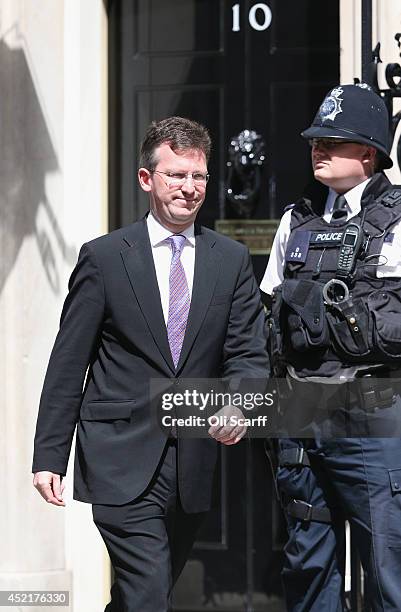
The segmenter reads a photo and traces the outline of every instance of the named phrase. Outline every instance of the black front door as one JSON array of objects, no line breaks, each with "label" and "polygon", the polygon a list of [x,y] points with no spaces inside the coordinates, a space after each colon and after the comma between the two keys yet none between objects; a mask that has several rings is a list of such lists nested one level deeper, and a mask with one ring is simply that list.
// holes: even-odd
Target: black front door
[{"label": "black front door", "polygon": [[[284,207],[296,198],[310,177],[308,145],[299,137],[300,131],[308,126],[324,93],[339,80],[339,7],[336,1],[327,3],[320,0],[271,0],[264,2],[245,0],[109,0],[110,164],[110,229],[130,223],[147,212],[147,199],[138,187],[136,177],[140,141],[149,122],[171,115],[187,116],[203,123],[210,129],[214,145],[209,168],[211,176],[206,200],[200,212],[200,221],[213,229],[216,221],[232,214],[225,193],[227,150],[231,138],[246,128],[259,132],[266,144],[266,158],[262,171],[261,187],[254,214],[254,219],[279,219]],[[222,452],[218,509],[210,515],[177,590],[175,604],[177,610],[282,610],[280,579],[282,524],[273,500],[272,481],[261,441],[254,440]],[[259,279],[266,264],[266,255],[252,258],[256,274]]]}]

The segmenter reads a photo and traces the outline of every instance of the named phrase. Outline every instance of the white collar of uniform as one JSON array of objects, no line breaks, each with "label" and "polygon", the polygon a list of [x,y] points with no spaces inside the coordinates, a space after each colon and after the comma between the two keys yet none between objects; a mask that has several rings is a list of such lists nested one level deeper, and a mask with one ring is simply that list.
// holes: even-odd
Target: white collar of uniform
[{"label": "white collar of uniform", "polygon": [[[147,227],[151,244],[153,248],[161,243],[165,242],[167,238],[174,234],[171,231],[163,226],[154,216],[152,212],[150,211],[147,217]],[[184,236],[185,236],[187,240],[185,244],[189,244],[195,248],[195,241],[194,224],[192,223],[189,227],[179,233]]]},{"label": "white collar of uniform", "polygon": [[[359,213],[361,209],[361,200],[362,194],[364,190],[372,178],[370,177],[347,192],[343,194],[345,198],[347,203],[348,213],[352,213],[348,216],[353,216]],[[325,210],[325,214],[329,214],[331,216],[333,209],[334,203],[336,198],[339,194],[331,188],[329,188],[329,193],[326,202]]]}]

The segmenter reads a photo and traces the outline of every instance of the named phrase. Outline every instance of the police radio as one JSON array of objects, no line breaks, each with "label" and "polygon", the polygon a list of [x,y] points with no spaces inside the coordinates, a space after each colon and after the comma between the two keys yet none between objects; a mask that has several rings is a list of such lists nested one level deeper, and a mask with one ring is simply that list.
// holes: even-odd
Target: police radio
[{"label": "police radio", "polygon": [[347,278],[351,276],[355,268],[356,262],[363,240],[363,231],[359,224],[353,222],[348,224],[343,234],[338,259],[336,277],[343,278]]}]

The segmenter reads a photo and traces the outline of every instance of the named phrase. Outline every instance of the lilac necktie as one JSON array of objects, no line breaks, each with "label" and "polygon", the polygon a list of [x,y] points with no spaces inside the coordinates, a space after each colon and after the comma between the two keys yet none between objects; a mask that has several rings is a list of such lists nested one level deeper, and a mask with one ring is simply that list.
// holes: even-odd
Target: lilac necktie
[{"label": "lilac necktie", "polygon": [[176,368],[178,363],[184,338],[190,305],[190,299],[188,287],[184,269],[180,260],[181,253],[186,239],[183,235],[173,235],[168,238],[171,245],[172,253],[169,281],[169,306],[167,328],[167,334],[174,365]]}]

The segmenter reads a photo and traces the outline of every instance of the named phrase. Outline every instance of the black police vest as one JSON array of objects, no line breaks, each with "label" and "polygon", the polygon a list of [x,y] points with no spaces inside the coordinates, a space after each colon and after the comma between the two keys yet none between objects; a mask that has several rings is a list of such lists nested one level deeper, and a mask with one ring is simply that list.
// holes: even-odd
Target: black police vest
[{"label": "black police vest", "polygon": [[[323,209],[323,201],[317,204],[305,198],[295,204],[291,216],[291,232],[286,250],[284,280],[279,290],[280,300],[280,326],[283,331],[282,348],[287,363],[292,365],[299,376],[332,376],[341,369],[355,365],[392,363],[401,365],[401,277],[377,278],[376,272],[381,263],[385,263],[381,254],[384,242],[393,242],[392,226],[401,220],[401,187],[393,187],[381,173],[372,179],[364,193],[361,202],[362,210],[358,215],[344,222],[327,223],[321,216]],[[339,269],[339,256],[344,234],[349,224],[354,222],[361,225],[361,240],[353,274],[348,276]]]}]

